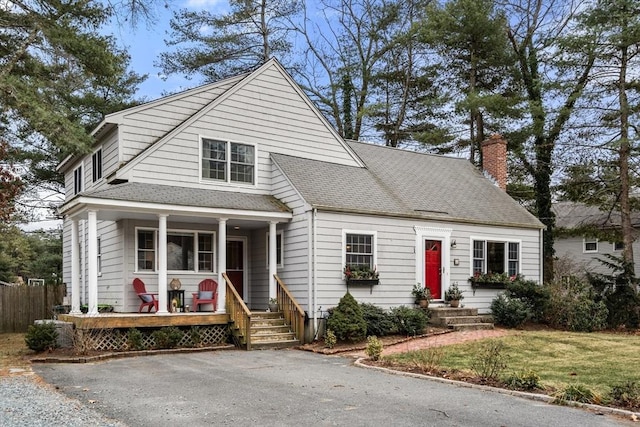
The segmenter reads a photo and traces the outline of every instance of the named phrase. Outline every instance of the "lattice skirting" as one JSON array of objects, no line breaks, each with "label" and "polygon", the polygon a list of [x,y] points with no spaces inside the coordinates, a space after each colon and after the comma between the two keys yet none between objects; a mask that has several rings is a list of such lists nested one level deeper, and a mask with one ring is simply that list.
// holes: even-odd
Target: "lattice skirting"
[{"label": "lattice skirting", "polygon": [[[87,330],[76,330],[73,339],[74,346],[79,349],[105,351],[103,350],[121,351],[125,351],[129,350],[128,337],[129,329],[91,329]],[[223,344],[228,342],[229,332],[227,325],[210,325],[204,326],[176,328],[182,332],[182,336],[176,347],[197,347]],[[161,328],[140,328],[141,337],[140,342],[142,348],[147,349],[153,349],[158,346],[152,333]]]}]

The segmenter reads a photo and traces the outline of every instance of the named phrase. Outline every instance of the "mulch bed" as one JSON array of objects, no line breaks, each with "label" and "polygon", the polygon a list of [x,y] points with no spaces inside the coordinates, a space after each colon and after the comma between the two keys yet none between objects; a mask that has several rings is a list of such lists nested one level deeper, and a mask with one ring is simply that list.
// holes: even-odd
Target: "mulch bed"
[{"label": "mulch bed", "polygon": [[178,353],[187,353],[220,350],[234,349],[236,347],[230,344],[202,347],[148,350],[132,351],[96,351],[94,350],[88,351],[84,354],[79,354],[75,349],[69,348],[60,348],[47,352],[27,356],[32,363],[87,363],[110,359],[151,355]]},{"label": "mulch bed", "polygon": [[[366,341],[355,343],[347,343],[339,342],[332,348],[326,348],[324,341],[318,340],[313,342],[297,347],[299,349],[312,352],[329,355],[359,351],[364,350],[367,345]],[[417,339],[453,332],[453,330],[431,326],[426,329],[424,333],[425,334],[408,337],[404,335],[394,335],[379,337],[384,347],[388,347],[394,345]]]}]

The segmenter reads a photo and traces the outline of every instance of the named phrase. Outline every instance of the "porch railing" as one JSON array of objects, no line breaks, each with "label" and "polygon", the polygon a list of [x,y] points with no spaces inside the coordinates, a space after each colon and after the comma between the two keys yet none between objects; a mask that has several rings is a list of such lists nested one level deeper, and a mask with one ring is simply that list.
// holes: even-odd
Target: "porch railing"
[{"label": "porch railing", "polygon": [[283,314],[286,323],[290,325],[291,330],[300,342],[300,343],[304,343],[304,323],[305,313],[293,297],[281,279],[276,275],[274,275],[276,282],[276,298],[278,303],[279,309]]},{"label": "porch railing", "polygon": [[247,350],[251,350],[251,312],[237,292],[231,281],[225,273],[221,273],[226,283],[225,310],[226,308],[227,313],[237,329],[239,334],[244,337]]}]

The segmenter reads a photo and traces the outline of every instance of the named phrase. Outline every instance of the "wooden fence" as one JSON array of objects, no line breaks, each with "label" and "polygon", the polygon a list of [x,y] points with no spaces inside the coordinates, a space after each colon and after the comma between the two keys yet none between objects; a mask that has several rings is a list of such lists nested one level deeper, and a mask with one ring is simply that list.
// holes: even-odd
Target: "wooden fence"
[{"label": "wooden fence", "polygon": [[62,304],[64,294],[65,286],[61,284],[59,285],[33,286],[0,286],[0,333],[13,332],[26,332],[29,325],[33,324],[36,319],[51,319],[53,316],[53,307]]}]

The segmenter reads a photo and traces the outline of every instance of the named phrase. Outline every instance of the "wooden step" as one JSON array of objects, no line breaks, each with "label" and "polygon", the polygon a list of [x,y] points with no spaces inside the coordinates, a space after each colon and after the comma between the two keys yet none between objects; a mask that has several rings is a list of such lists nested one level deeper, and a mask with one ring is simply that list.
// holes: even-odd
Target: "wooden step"
[{"label": "wooden step", "polygon": [[278,312],[252,312],[251,323],[251,348],[256,350],[263,349],[286,348],[296,346],[300,344],[288,325],[286,325],[282,313]]}]

